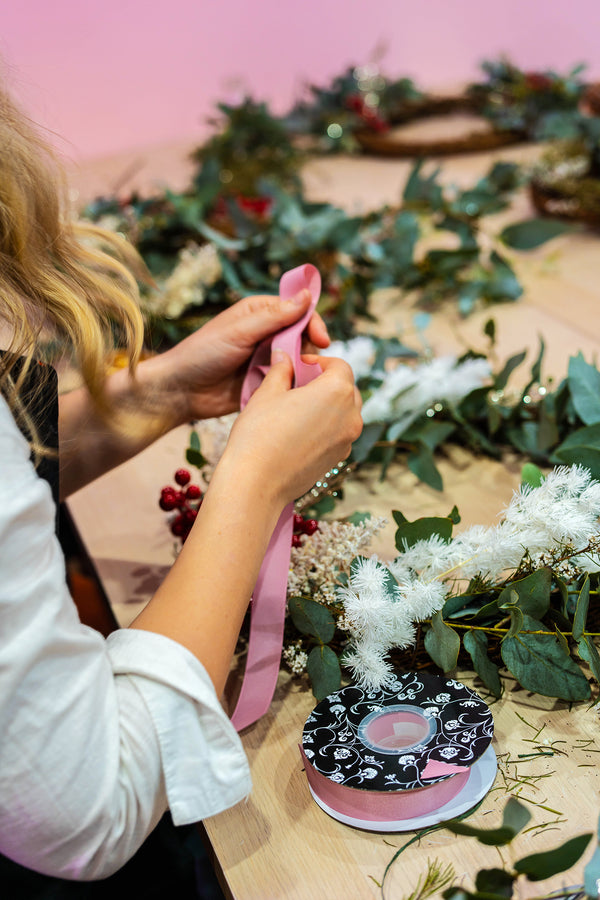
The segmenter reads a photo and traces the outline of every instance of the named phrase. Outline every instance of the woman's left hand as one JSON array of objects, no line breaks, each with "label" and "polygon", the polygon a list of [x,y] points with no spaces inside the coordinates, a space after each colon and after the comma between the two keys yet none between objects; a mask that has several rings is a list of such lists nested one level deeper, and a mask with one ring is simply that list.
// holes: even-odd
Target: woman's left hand
[{"label": "woman's left hand", "polygon": [[[171,349],[141,364],[139,374],[148,379],[160,390],[166,390],[172,397],[182,423],[191,420],[221,416],[239,409],[241,388],[246,370],[246,365],[257,343],[294,323],[306,312],[310,302],[310,292],[305,289],[290,301],[282,301],[276,296],[261,295],[245,298],[223,312]],[[330,342],[327,330],[320,316],[315,313],[308,324],[303,352],[327,347]]]}]

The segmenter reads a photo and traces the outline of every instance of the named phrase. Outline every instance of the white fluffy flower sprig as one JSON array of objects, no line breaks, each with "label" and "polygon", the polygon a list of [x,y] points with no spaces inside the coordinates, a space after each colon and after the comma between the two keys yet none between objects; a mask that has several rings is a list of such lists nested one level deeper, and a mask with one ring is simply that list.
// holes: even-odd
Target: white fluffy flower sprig
[{"label": "white fluffy flower sprig", "polygon": [[416,623],[426,620],[441,608],[457,582],[479,577],[488,582],[505,582],[527,554],[534,565],[545,565],[545,558],[568,548],[575,578],[583,573],[600,571],[599,550],[586,550],[591,542],[600,545],[600,483],[592,479],[589,471],[581,466],[565,467],[552,470],[537,488],[522,486],[514,495],[498,525],[491,527],[473,526],[446,543],[438,534],[405,547],[391,563],[384,565],[376,557],[355,559],[346,587],[337,587],[337,595],[344,605],[346,624],[353,645],[345,660],[358,682],[369,689],[380,689],[389,682],[393,671],[385,657],[393,647],[401,649],[414,644]]},{"label": "white fluffy flower sprig", "polygon": [[394,423],[395,436],[402,434],[414,420],[438,403],[457,404],[472,391],[490,382],[491,369],[488,361],[483,359],[470,359],[460,363],[453,356],[445,356],[414,366],[400,364],[391,371],[384,374],[380,384],[365,401],[362,411],[364,424],[377,423]]},{"label": "white fluffy flower sprig", "polygon": [[178,319],[189,307],[201,305],[204,301],[206,290],[218,280],[222,272],[221,264],[216,247],[210,243],[200,246],[192,242],[180,251],[176,266],[161,286],[161,290],[144,299],[144,304],[147,311],[157,316],[163,316],[170,319]]},{"label": "white fluffy flower sprig", "polygon": [[438,403],[455,405],[475,389],[490,383],[491,369],[488,360],[477,358],[458,362],[454,356],[441,357],[415,365],[399,364],[388,371],[375,367],[376,344],[372,337],[360,335],[348,341],[335,341],[324,353],[342,358],[351,366],[356,379],[370,377],[374,387],[361,408],[364,424],[381,423],[393,424],[392,440],[401,435],[414,420]]}]

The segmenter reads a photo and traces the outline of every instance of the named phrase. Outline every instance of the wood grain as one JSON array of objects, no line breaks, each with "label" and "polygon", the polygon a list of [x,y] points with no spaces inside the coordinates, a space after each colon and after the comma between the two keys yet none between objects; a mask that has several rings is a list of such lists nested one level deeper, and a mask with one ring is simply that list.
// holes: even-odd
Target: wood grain
[{"label": "wood grain", "polygon": [[[369,900],[383,897],[379,886],[387,863],[411,835],[373,833],[349,828],[324,814],[310,797],[298,750],[302,726],[314,703],[306,684],[282,673],[269,714],[242,735],[252,768],[254,788],[248,801],[204,823],[229,895],[237,900]],[[600,744],[597,711],[582,704],[574,707],[510,686],[503,698],[492,705],[495,722],[494,746],[501,767],[493,789],[471,819],[484,828],[498,825],[506,798],[518,795],[531,808],[533,829],[520,836],[513,847],[499,851],[441,830],[425,836],[401,855],[386,879],[385,898],[402,898],[414,889],[429,860],[436,859],[453,864],[457,881],[472,887],[471,875],[483,866],[494,867],[526,854],[547,849],[583,831],[594,831],[598,813]],[[491,307],[462,320],[450,306],[436,313],[426,336],[435,354],[459,352],[472,345],[488,350],[482,327],[489,317],[496,319],[499,361],[525,348],[531,365],[542,336],[547,348],[545,376],[564,377],[569,356],[581,350],[589,361],[596,355],[600,336],[600,259],[598,235],[584,232],[561,238],[530,254],[509,253],[526,291],[519,302]],[[72,497],[68,505],[121,625],[126,626],[160,581],[173,558],[170,538],[157,504],[158,492],[182,460],[188,429],[178,429],[141,455]],[[474,457],[457,447],[440,460],[445,490],[440,494],[418,483],[406,469],[395,465],[384,483],[378,482],[378,472],[363,470],[348,483],[340,514],[364,508],[388,517],[392,509],[400,509],[409,517],[445,513],[456,503],[462,515],[462,526],[494,523],[519,482],[520,459],[511,455],[501,462]],[[396,204],[411,165],[405,161],[330,158],[309,163],[304,175],[311,198],[338,203],[354,213],[385,203]],[[443,160],[447,179],[462,184],[473,183],[495,159],[535,159],[536,147],[516,148]],[[415,338],[414,308],[393,291],[380,293],[375,304],[382,333]],[[127,158],[110,161],[77,173],[79,191],[126,171]],[[504,223],[533,214],[525,191],[518,196],[510,212],[484,224],[492,237]],[[547,884],[523,885],[521,897],[541,896],[545,889],[581,882],[582,865]],[[376,549],[385,558],[394,554],[392,525],[379,536]],[[181,156],[170,150],[174,179],[186,172],[188,148],[181,148]],[[529,742],[540,728],[538,741],[553,755],[526,758],[533,745]],[[163,154],[156,170],[167,180]]]}]

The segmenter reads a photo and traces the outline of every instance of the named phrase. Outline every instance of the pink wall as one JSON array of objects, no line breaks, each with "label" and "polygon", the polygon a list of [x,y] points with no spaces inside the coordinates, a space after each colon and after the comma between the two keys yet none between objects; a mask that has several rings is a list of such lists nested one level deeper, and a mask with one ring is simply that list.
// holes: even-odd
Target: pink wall
[{"label": "pink wall", "polygon": [[307,79],[323,84],[347,65],[368,63],[378,45],[385,48],[380,67],[390,76],[411,75],[421,87],[452,85],[477,77],[479,61],[504,53],[524,69],[553,68],[562,73],[580,61],[588,64],[587,77],[600,78],[600,3],[596,0],[527,0],[410,0],[255,0],[102,0],[4,0],[0,23],[0,51],[9,85],[38,121],[65,138],[58,146],[74,160],[152,144],[200,138],[215,102],[244,89],[281,111],[289,106]]}]

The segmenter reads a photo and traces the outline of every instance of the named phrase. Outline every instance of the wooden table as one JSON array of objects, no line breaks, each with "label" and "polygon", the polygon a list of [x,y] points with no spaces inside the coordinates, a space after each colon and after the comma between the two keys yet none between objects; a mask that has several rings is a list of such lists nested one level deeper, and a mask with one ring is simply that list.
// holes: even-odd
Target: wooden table
[{"label": "wooden table", "polygon": [[[253,770],[254,789],[248,801],[204,823],[225,890],[235,900],[365,900],[382,896],[378,883],[394,853],[411,835],[381,834],[352,829],[327,816],[311,799],[298,750],[302,726],[315,701],[303,683],[283,674],[268,715],[241,735]],[[391,869],[385,884],[385,898],[402,898],[412,892],[431,859],[452,863],[458,881],[472,888],[471,876],[481,867],[496,867],[531,852],[548,849],[581,832],[594,830],[600,809],[598,712],[581,704],[573,707],[509,685],[504,697],[492,705],[499,770],[495,785],[470,821],[485,828],[498,825],[507,797],[518,794],[531,810],[533,827],[501,852],[442,830],[429,834],[406,850]],[[598,236],[586,233],[561,238],[531,254],[511,254],[526,295],[517,303],[491,307],[462,321],[450,308],[435,316],[427,335],[435,353],[457,352],[468,346],[485,346],[482,325],[491,315],[497,323],[499,360],[527,347],[532,363],[541,334],[547,345],[545,375],[564,376],[569,356],[581,350],[589,361],[596,354],[600,332],[600,257]],[[134,459],[70,498],[69,509],[120,624],[126,626],[159,584],[172,561],[172,545],[157,501],[159,490],[182,462],[189,430],[180,428]],[[462,515],[462,526],[494,523],[519,482],[520,459],[510,458],[501,463],[473,457],[458,448],[440,462],[445,488],[440,494],[418,483],[410,473],[396,465],[384,483],[378,483],[377,473],[362,473],[349,481],[340,514],[366,508],[383,516],[398,508],[409,517],[445,513],[456,503]],[[363,209],[396,199],[409,168],[406,162],[329,159],[312,163],[304,175],[312,196]],[[530,158],[533,148],[445,159],[447,179],[468,184],[488,168],[491,158]],[[377,299],[382,331],[410,337],[413,314],[389,292]],[[548,889],[582,882],[581,863],[570,872],[547,883],[524,884],[520,896],[540,896]],[[378,539],[376,549],[384,559],[394,555],[392,525]],[[526,196],[520,195],[506,221],[530,214]],[[538,739],[553,755],[525,759],[540,728]],[[502,226],[501,216],[495,217],[494,228]]]}]

